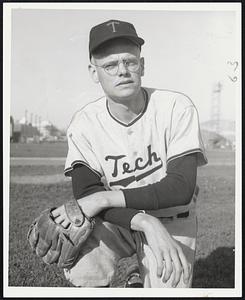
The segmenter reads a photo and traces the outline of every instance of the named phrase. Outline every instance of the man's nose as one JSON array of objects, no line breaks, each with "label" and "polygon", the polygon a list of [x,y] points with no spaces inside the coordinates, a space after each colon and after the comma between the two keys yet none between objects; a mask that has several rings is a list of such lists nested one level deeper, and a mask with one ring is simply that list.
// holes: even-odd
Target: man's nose
[{"label": "man's nose", "polygon": [[120,61],[118,64],[118,74],[123,74],[123,75],[128,73],[128,70],[126,66],[125,65],[124,61]]}]

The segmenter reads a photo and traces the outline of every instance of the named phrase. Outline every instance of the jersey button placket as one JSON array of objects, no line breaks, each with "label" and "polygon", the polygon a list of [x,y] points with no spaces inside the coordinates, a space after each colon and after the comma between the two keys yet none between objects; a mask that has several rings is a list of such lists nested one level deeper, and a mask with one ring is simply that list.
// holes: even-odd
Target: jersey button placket
[{"label": "jersey button placket", "polygon": [[[128,128],[127,132],[129,144],[130,154],[132,166],[136,167],[135,166],[135,163],[137,158],[139,155],[138,149],[137,146],[137,139],[132,128]],[[136,170],[134,174],[134,175],[138,175],[139,170]]]},{"label": "jersey button placket", "polygon": [[132,128],[128,128],[126,132],[128,139],[129,158],[130,156],[131,158],[131,163],[135,164],[134,163],[134,162],[137,157],[137,153],[134,143],[134,134],[133,134],[134,132]]}]

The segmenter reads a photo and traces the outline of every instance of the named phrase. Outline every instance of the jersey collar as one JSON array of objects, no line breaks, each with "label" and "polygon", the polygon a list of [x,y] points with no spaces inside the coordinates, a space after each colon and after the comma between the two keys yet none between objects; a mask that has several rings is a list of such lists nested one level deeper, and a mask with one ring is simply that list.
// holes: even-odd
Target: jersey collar
[{"label": "jersey collar", "polygon": [[106,98],[106,107],[109,114],[111,118],[121,125],[128,127],[132,125],[143,116],[147,109],[148,103],[148,95],[147,91],[143,88],[142,88],[144,95],[145,102],[143,110],[142,110],[137,117],[130,122],[129,123],[125,123],[116,118],[111,112],[109,106],[108,100]]}]

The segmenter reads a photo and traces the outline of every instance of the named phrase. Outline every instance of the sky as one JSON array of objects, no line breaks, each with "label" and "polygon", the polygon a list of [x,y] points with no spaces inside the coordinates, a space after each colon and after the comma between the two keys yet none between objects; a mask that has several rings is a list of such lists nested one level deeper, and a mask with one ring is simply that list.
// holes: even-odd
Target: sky
[{"label": "sky", "polygon": [[193,11],[189,10],[143,9],[141,4],[135,9],[128,4],[127,9],[103,9],[103,5],[100,9],[16,9],[12,9],[11,50],[11,95],[10,112],[15,120],[21,119],[27,110],[28,121],[33,114],[33,121],[36,115],[43,120],[49,120],[60,129],[66,129],[74,113],[84,105],[102,95],[103,92],[99,84],[95,84],[89,76],[88,69],[89,60],[88,55],[89,30],[96,24],[112,19],[118,19],[133,23],[139,36],[146,40],[142,49],[142,55],[145,59],[145,74],[143,78],[143,86],[178,91],[188,95],[192,99],[198,110],[200,122],[210,120],[212,113],[212,91],[216,83],[221,82],[222,86],[220,97],[221,108],[220,119],[235,120],[236,114],[236,101],[238,81],[233,76],[239,76],[240,64],[239,46],[237,37],[236,14],[233,10],[205,10]]}]

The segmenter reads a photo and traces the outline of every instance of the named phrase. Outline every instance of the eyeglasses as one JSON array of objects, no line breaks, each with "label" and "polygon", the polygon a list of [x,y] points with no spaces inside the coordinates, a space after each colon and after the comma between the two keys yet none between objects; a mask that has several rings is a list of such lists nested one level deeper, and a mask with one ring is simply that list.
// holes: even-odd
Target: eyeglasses
[{"label": "eyeglasses", "polygon": [[121,59],[113,61],[108,62],[103,65],[99,65],[91,64],[93,65],[104,69],[105,72],[109,75],[113,76],[117,75],[119,68],[119,64],[122,62],[125,68],[130,72],[136,72],[138,71],[140,66],[140,62],[138,59],[134,58],[129,58],[125,59]]}]

